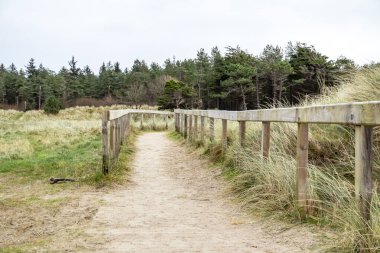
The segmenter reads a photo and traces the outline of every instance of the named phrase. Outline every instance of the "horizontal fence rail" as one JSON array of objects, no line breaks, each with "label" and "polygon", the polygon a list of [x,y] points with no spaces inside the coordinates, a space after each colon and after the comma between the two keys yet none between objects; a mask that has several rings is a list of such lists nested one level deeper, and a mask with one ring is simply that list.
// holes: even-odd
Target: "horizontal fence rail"
[{"label": "horizontal fence rail", "polygon": [[200,138],[202,145],[205,145],[205,121],[209,118],[209,141],[214,142],[214,123],[216,118],[222,120],[222,149],[224,150],[227,145],[227,121],[239,121],[239,137],[240,145],[245,145],[246,121],[262,122],[261,155],[263,160],[269,157],[270,143],[270,122],[285,122],[298,124],[298,130],[296,147],[297,151],[297,162],[296,189],[297,202],[302,213],[306,214],[309,209],[308,205],[310,202],[308,192],[308,146],[309,124],[334,124],[355,125],[355,193],[358,204],[359,211],[363,218],[370,223],[370,210],[372,195],[372,148],[373,136],[372,131],[374,126],[380,125],[380,101],[371,101],[369,102],[361,102],[338,104],[287,108],[265,109],[258,110],[236,111],[206,110],[186,110],[178,109],[174,111],[175,125],[175,130],[181,134],[190,141],[198,140],[198,119],[200,116]]},{"label": "horizontal fence rail", "polygon": [[160,111],[150,110],[137,110],[129,109],[127,110],[109,110],[104,112],[102,118],[102,149],[103,155],[102,160],[102,170],[104,175],[108,174],[109,170],[111,166],[117,159],[120,153],[121,147],[126,141],[126,137],[130,134],[131,130],[131,119],[132,115],[140,115],[140,127],[143,128],[144,120],[144,115],[153,115],[153,126],[155,126],[155,119],[156,115],[163,117],[165,117],[165,126],[168,130],[168,118],[174,114],[171,112]]}]

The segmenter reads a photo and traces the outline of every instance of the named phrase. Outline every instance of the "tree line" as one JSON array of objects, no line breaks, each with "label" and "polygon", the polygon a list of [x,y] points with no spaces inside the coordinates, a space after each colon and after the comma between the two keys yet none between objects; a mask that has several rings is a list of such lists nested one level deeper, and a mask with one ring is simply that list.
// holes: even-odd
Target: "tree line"
[{"label": "tree line", "polygon": [[285,50],[278,46],[267,45],[259,55],[254,55],[238,47],[228,47],[223,55],[218,48],[214,47],[209,55],[203,48],[199,50],[195,58],[182,60],[168,59],[161,65],[153,62],[149,65],[143,60],[135,60],[131,68],[122,69],[119,62],[102,64],[96,74],[89,66],[78,67],[77,61],[73,56],[67,67],[63,67],[56,73],[42,65],[36,66],[34,59],[30,59],[24,69],[19,69],[13,64],[7,67],[0,63],[0,104],[4,107],[11,107],[25,110],[42,108],[49,97],[58,98],[66,107],[80,104],[93,105],[116,103],[122,103],[138,107],[143,104],[158,105],[163,109],[184,108],[239,110],[254,109],[271,106],[278,106],[282,104],[294,105],[307,96],[319,95],[324,89],[335,85],[341,80],[348,77],[348,73],[359,67],[354,61],[342,56],[335,60],[331,60],[313,47],[303,43],[288,43]]}]

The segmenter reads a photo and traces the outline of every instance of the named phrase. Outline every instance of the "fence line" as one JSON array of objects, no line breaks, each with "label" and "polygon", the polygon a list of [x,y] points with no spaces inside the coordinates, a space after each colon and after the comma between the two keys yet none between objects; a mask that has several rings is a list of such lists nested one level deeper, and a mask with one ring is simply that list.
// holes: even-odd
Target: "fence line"
[{"label": "fence line", "polygon": [[241,145],[248,145],[245,143],[246,125],[246,121],[262,122],[261,155],[263,159],[268,158],[270,154],[270,122],[285,122],[298,124],[297,145],[296,143],[297,155],[296,195],[298,205],[302,213],[306,214],[308,210],[309,197],[307,192],[308,186],[308,144],[309,124],[336,124],[355,125],[355,193],[358,204],[358,208],[363,218],[370,223],[370,210],[372,195],[372,148],[373,136],[372,131],[374,126],[380,125],[380,101],[371,101],[369,102],[362,102],[338,104],[301,107],[238,111],[204,110],[184,110],[178,109],[174,111],[175,115],[175,129],[190,141],[197,140],[198,132],[198,117],[201,117],[201,143],[205,145],[205,125],[204,127],[205,118],[209,118],[209,138],[212,143],[214,140],[214,120],[218,119],[222,120],[222,148],[225,149],[227,144],[227,121],[239,121],[239,140]]},{"label": "fence line", "polygon": [[153,125],[155,128],[156,119],[156,115],[165,116],[165,126],[168,130],[168,117],[174,114],[170,112],[147,110],[137,110],[129,109],[127,110],[109,110],[104,112],[102,118],[102,150],[103,154],[102,159],[102,170],[104,175],[108,174],[111,166],[118,158],[122,146],[126,142],[126,137],[130,134],[131,130],[131,115],[140,115],[140,127],[143,128],[144,115],[149,114],[153,115]]}]

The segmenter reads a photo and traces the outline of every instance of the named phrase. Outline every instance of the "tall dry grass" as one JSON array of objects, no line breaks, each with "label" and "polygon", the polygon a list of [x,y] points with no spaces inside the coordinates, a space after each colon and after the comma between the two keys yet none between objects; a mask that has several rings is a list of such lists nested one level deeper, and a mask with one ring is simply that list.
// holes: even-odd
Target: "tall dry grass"
[{"label": "tall dry grass", "polygon": [[[330,245],[325,246],[324,250],[342,252],[375,252],[380,251],[380,206],[378,188],[378,182],[380,178],[380,134],[379,127],[374,128],[374,153],[373,172],[374,188],[373,192],[371,229],[361,217],[356,209],[354,182],[354,127],[338,125],[311,125],[309,140],[309,190],[311,201],[310,213],[306,219],[302,219],[296,204],[295,196],[296,172],[296,149],[297,125],[288,123],[271,123],[271,143],[270,158],[265,163],[261,160],[260,155],[261,123],[248,123],[247,128],[247,145],[244,149],[238,145],[238,124],[234,122],[228,122],[228,147],[224,154],[221,151],[221,123],[218,119],[215,126],[216,142],[208,144],[205,151],[215,160],[223,161],[224,167],[224,173],[231,182],[231,189],[236,195],[242,206],[255,213],[276,216],[297,222],[307,222],[332,228],[337,233]],[[380,100],[380,68],[363,70],[352,73],[352,76],[339,86],[331,89],[319,97],[305,101],[302,105],[311,105]]]}]

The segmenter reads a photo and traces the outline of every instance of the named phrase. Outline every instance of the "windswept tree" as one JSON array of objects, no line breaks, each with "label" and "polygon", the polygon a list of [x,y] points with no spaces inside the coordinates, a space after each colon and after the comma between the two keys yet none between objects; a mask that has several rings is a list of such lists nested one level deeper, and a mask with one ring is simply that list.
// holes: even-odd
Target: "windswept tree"
[{"label": "windswept tree", "polygon": [[264,49],[261,58],[261,62],[262,68],[264,72],[271,81],[272,89],[272,95],[271,100],[274,107],[278,105],[278,104],[282,99],[283,93],[286,88],[285,84],[289,75],[291,74],[293,70],[291,66],[288,61],[284,59],[284,55],[282,49],[278,46],[267,45]]},{"label": "windswept tree", "polygon": [[188,108],[192,108],[192,100],[195,95],[193,87],[182,82],[173,80],[168,80],[165,85],[163,94],[159,97],[158,102],[159,108],[162,109]]},{"label": "windswept tree", "polygon": [[222,89],[221,82],[229,77],[226,75],[225,66],[225,60],[217,46],[211,49],[211,62],[212,68],[209,75],[210,75],[209,81],[210,83],[210,87],[208,93],[209,100],[208,104],[208,108],[213,107],[219,109],[221,108],[222,93],[223,87]]},{"label": "windswept tree", "polygon": [[228,78],[221,83],[225,90],[223,97],[227,97],[232,93],[236,93],[241,100],[240,107],[241,110],[247,110],[247,98],[248,94],[253,92],[256,88],[252,81],[252,77],[256,74],[256,70],[254,66],[254,57],[237,47],[236,48],[228,47],[225,59],[226,75],[227,73]]},{"label": "windswept tree", "polygon": [[292,103],[295,98],[296,102],[307,94],[310,95],[315,95],[319,94],[325,90],[325,88],[335,84],[334,75],[334,66],[332,61],[327,59],[329,58],[316,51],[316,50],[313,46],[309,46],[304,43],[296,43],[295,45],[289,42],[287,49],[287,56],[294,71],[289,77],[289,81],[292,87],[290,90],[290,99]]}]

